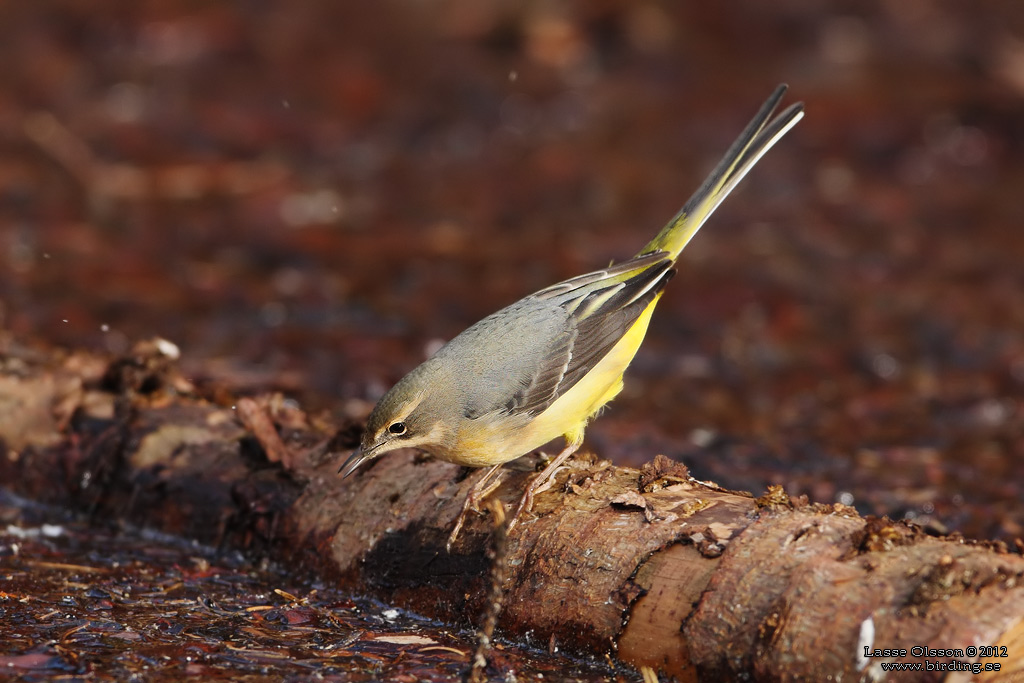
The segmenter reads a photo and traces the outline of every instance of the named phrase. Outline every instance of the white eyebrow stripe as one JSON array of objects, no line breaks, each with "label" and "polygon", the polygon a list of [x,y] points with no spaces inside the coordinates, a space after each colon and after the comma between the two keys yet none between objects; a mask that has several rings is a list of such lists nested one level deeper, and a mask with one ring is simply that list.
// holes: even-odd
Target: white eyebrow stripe
[{"label": "white eyebrow stripe", "polygon": [[420,391],[397,413],[395,419],[392,423],[403,420],[409,416],[418,406],[422,402],[426,395],[424,391]]}]

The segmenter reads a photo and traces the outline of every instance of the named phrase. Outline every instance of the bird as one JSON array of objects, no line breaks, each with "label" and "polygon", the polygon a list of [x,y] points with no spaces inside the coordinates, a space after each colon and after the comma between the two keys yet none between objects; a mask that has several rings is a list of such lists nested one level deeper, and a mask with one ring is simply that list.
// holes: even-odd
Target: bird
[{"label": "bird", "polygon": [[470,510],[497,487],[500,479],[490,483],[501,466],[562,437],[565,446],[527,486],[506,528],[510,532],[523,512],[531,509],[534,495],[550,486],[552,476],[581,445],[587,425],[623,388],[623,375],[643,341],[652,314],[676,268],[677,257],[708,218],[762,156],[804,116],[804,106],[799,101],[772,118],[788,87],[783,83],[777,87],[696,192],[658,234],[631,259],[551,285],[489,315],[450,340],[383,395],[370,414],[359,445],[338,470],[346,478],[366,462],[400,448],[416,448],[442,460],[473,468],[490,468],[470,489],[448,540],[449,552]]}]

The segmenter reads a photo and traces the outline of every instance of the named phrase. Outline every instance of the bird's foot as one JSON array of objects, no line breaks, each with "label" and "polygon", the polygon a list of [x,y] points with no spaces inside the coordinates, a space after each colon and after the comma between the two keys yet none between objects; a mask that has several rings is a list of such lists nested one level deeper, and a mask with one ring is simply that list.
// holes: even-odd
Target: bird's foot
[{"label": "bird's foot", "polygon": [[485,499],[500,486],[503,478],[494,476],[497,472],[500,464],[488,470],[480,480],[472,486],[466,497],[446,545],[447,552],[451,553],[451,548],[455,542],[465,522],[466,517],[471,510],[481,514],[479,503]]},{"label": "bird's foot", "polygon": [[555,474],[562,468],[564,463],[577,449],[579,444],[570,443],[563,449],[527,487],[514,513],[508,523],[507,530],[508,534],[513,530],[522,514],[532,509],[535,494],[545,491],[553,485]]}]

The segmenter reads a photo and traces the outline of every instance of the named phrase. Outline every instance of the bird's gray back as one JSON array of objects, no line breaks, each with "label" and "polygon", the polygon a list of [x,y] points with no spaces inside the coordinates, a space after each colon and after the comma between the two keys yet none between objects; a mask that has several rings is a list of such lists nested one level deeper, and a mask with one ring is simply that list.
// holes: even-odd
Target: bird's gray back
[{"label": "bird's gray back", "polygon": [[[496,411],[513,412],[520,407],[523,397],[553,392],[564,371],[575,330],[568,312],[555,302],[538,300],[531,295],[485,318],[464,331],[439,350],[434,357],[449,366],[454,381],[461,386],[451,388],[463,394],[464,416],[471,418]],[[538,381],[547,381],[550,386],[538,386]],[[562,365],[561,371],[551,365]]]},{"label": "bird's gray back", "polygon": [[622,264],[565,281],[524,298],[473,325],[440,350],[434,357],[448,369],[454,401],[466,417],[471,419],[497,412],[524,417],[539,414],[570,389],[595,366],[636,321],[642,312],[656,297],[672,274],[672,259],[660,252],[634,258]]}]

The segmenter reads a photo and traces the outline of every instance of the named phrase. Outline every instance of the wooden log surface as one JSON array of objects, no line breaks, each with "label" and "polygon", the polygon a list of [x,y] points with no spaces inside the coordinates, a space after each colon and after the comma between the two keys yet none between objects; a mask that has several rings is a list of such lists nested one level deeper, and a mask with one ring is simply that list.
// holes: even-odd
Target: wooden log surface
[{"label": "wooden log surface", "polygon": [[[1024,559],[1001,544],[932,537],[913,525],[859,516],[853,508],[793,501],[776,489],[758,499],[697,481],[680,465],[660,456],[637,471],[584,455],[574,459],[507,540],[501,634],[584,653],[605,654],[685,680],[749,677],[754,680],[838,679],[879,680],[889,662],[920,663],[922,671],[899,673],[900,680],[936,680],[946,674],[924,668],[928,662],[964,667],[989,665],[988,680],[1022,680],[1024,671]],[[173,350],[158,342],[142,343],[122,359],[84,353],[29,351],[8,340],[0,348],[0,483],[18,494],[272,557],[301,572],[311,572],[427,615],[460,625],[475,621],[488,594],[490,519],[473,515],[450,554],[444,544],[468,489],[479,474],[408,451],[390,454],[343,481],[336,470],[359,430],[312,416],[274,394],[246,397],[195,387],[177,372]],[[519,496],[532,469],[510,471],[495,495],[510,506]]]}]

